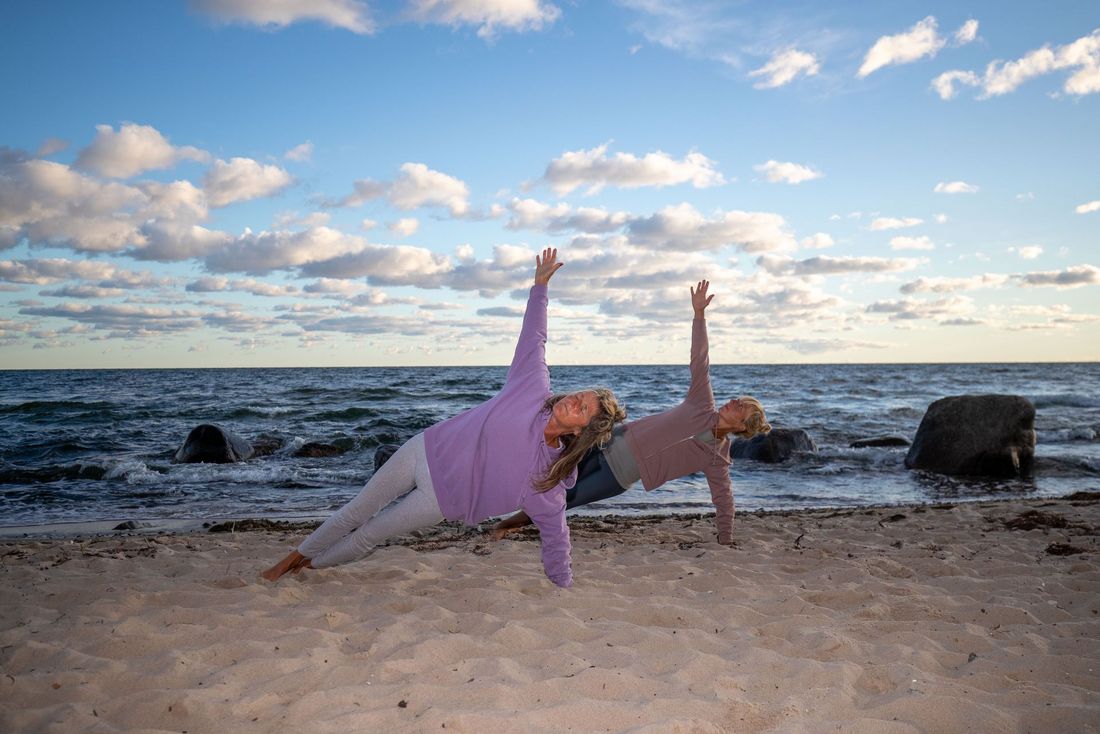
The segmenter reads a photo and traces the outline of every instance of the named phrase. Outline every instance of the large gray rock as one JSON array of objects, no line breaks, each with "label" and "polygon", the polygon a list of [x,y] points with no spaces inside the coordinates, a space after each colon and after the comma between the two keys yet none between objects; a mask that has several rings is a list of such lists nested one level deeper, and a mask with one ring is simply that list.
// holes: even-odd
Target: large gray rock
[{"label": "large gray rock", "polygon": [[248,441],[219,426],[211,424],[204,424],[198,426],[190,432],[183,444],[174,456],[174,461],[180,463],[230,463],[248,460],[254,455],[254,449]]},{"label": "large gray rock", "polygon": [[910,468],[951,475],[1010,477],[1029,474],[1032,466],[1036,439],[1034,428],[1035,408],[1028,399],[1019,396],[1005,395],[968,395],[943,398],[932,403],[926,411],[906,457],[905,465]]},{"label": "large gray rock", "polygon": [[766,434],[759,434],[750,439],[734,438],[731,447],[731,458],[747,459],[769,463],[778,463],[786,460],[797,452],[815,453],[817,449],[816,444],[806,431],[799,429],[786,429],[778,428]]}]

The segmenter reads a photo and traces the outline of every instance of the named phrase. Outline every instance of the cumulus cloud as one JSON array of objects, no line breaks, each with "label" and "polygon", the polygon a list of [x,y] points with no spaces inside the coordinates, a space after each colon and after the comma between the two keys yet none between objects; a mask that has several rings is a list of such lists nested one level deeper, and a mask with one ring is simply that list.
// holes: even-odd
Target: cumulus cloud
[{"label": "cumulus cloud", "polygon": [[976,40],[979,27],[979,22],[973,19],[969,19],[954,33],[954,40],[957,45],[966,45]]},{"label": "cumulus cloud", "polygon": [[1078,214],[1083,214],[1100,211],[1100,200],[1096,200],[1076,206],[1074,211]]},{"label": "cumulus cloud", "polygon": [[282,28],[299,22],[310,21],[320,22],[336,28],[342,28],[358,34],[374,33],[375,25],[370,15],[367,4],[358,0],[189,0],[190,8],[210,16],[223,23],[239,23],[271,28]]},{"label": "cumulus cloud", "polygon": [[547,165],[543,178],[557,195],[565,195],[580,187],[586,186],[589,194],[596,193],[608,185],[628,189],[644,187],[662,187],[690,183],[697,189],[725,184],[725,180],[715,168],[716,163],[700,153],[692,152],[679,161],[660,151],[649,153],[640,158],[630,153],[617,153],[609,158],[607,154],[608,145],[604,144],[592,149],[567,152]]},{"label": "cumulus cloud", "polygon": [[233,238],[230,234],[196,225],[154,222],[142,226],[141,231],[144,242],[140,247],[131,250],[127,253],[135,259],[164,262],[174,262],[203,257],[232,242]]},{"label": "cumulus cloud", "polygon": [[131,338],[189,331],[201,327],[203,312],[196,310],[174,310],[125,304],[113,304],[91,305],[68,302],[53,306],[32,306],[21,308],[18,313],[25,315],[65,319],[92,326],[97,330],[105,331],[109,337]]},{"label": "cumulus cloud", "polygon": [[790,162],[781,162],[773,160],[769,160],[765,163],[754,166],[754,170],[765,174],[768,181],[774,183],[782,183],[796,184],[806,181],[821,178],[824,174],[809,167]]},{"label": "cumulus cloud", "polygon": [[632,243],[653,249],[665,251],[694,251],[717,250],[727,246],[736,246],[740,251],[751,253],[795,249],[797,244],[785,220],[778,214],[762,212],[719,211],[709,220],[687,202],[676,206],[667,207],[647,217],[637,217],[629,220],[626,231]]},{"label": "cumulus cloud", "polygon": [[247,232],[207,256],[204,261],[207,269],[215,273],[241,272],[253,275],[263,275],[275,270],[288,269],[319,262],[362,251],[370,245],[361,237],[349,235],[328,227],[314,227],[305,230],[294,232],[284,230],[258,233]]},{"label": "cumulus cloud", "polygon": [[[32,244],[66,245],[82,251],[112,251],[143,244],[144,239],[138,228],[141,222],[152,217],[173,215],[168,209],[182,197],[164,196],[170,189],[141,188],[114,182],[104,182],[79,173],[60,163],[11,155],[0,155],[0,248],[13,246],[26,237]],[[185,200],[182,205],[188,209],[193,205]]]},{"label": "cumulus cloud", "polygon": [[1021,259],[1030,260],[1038,258],[1044,251],[1043,246],[1034,245],[1015,248],[1009,248],[1009,252],[1016,252]]},{"label": "cumulus cloud", "polygon": [[810,249],[819,249],[833,246],[835,242],[832,236],[826,233],[818,232],[801,240],[800,243],[803,248]]},{"label": "cumulus cloud", "polygon": [[1025,273],[1014,276],[1025,287],[1052,286],[1061,289],[1075,288],[1080,286],[1100,284],[1100,268],[1089,264],[1084,264],[1060,270]]},{"label": "cumulus cloud", "polygon": [[979,186],[962,181],[954,181],[952,182],[938,182],[933,189],[936,193],[956,194],[965,193],[975,193],[979,191]]},{"label": "cumulus cloud", "polygon": [[449,209],[453,217],[464,217],[469,211],[469,191],[467,185],[459,179],[429,168],[425,164],[408,162],[402,165],[399,176],[392,182],[382,182],[366,179],[354,181],[354,193],[341,199],[325,201],[325,205],[331,207],[359,207],[367,201],[384,197],[396,208],[407,211],[423,207],[441,207]]},{"label": "cumulus cloud", "polygon": [[902,285],[900,291],[905,294],[922,293],[949,293],[964,290],[972,290],[986,288],[1000,288],[1008,282],[1010,276],[986,273],[978,276],[953,278],[947,277],[922,277]]},{"label": "cumulus cloud", "polygon": [[982,83],[980,77],[971,71],[952,70],[941,74],[934,78],[931,85],[942,100],[952,100],[957,94],[956,84],[968,86],[978,86]]},{"label": "cumulus cloud", "polygon": [[861,272],[868,273],[880,273],[899,272],[914,269],[922,264],[922,260],[907,258],[846,257],[817,256],[802,260],[796,260],[790,257],[773,255],[763,255],[757,259],[757,264],[767,272],[777,275],[793,275],[797,276],[830,275]]},{"label": "cumulus cloud", "polygon": [[63,298],[94,299],[116,297],[122,295],[125,291],[120,288],[107,288],[99,286],[84,284],[72,284],[53,289],[46,289],[38,292],[40,296]]},{"label": "cumulus cloud", "polygon": [[962,296],[952,296],[946,298],[930,301],[909,298],[898,300],[878,301],[866,306],[865,312],[875,314],[887,314],[891,321],[896,321],[961,318],[966,316],[974,310],[974,304],[972,299]]},{"label": "cumulus cloud", "polygon": [[51,137],[45,139],[36,152],[36,157],[44,158],[65,150],[69,147],[69,142],[59,138]]},{"label": "cumulus cloud", "polygon": [[870,230],[885,230],[909,228],[923,223],[922,219],[913,217],[899,218],[881,217],[873,220],[870,226]]},{"label": "cumulus cloud", "polygon": [[938,34],[936,18],[929,16],[915,24],[906,32],[880,37],[867,53],[857,73],[858,77],[863,78],[886,65],[911,63],[926,56],[933,57],[947,44]]},{"label": "cumulus cloud", "polygon": [[820,69],[820,64],[814,54],[800,51],[793,49],[775,53],[766,65],[749,73],[748,77],[765,77],[762,81],[755,83],[753,88],[764,89],[781,87],[791,82],[799,75],[812,76],[817,74]]},{"label": "cumulus cloud", "polygon": [[186,159],[205,162],[210,159],[209,153],[190,146],[174,147],[155,127],[126,123],[117,132],[109,125],[96,125],[97,134],[91,145],[81,150],[74,165],[77,169],[90,171],[111,178],[127,178],[148,170],[169,168]]},{"label": "cumulus cloud", "polygon": [[415,218],[401,218],[387,225],[389,231],[400,237],[407,237],[416,233],[419,228],[419,220]]},{"label": "cumulus cloud", "polygon": [[934,243],[926,236],[911,237],[903,236],[892,237],[890,244],[892,250],[930,250],[935,249]]},{"label": "cumulus cloud", "polygon": [[203,186],[209,205],[216,208],[227,206],[233,203],[271,196],[283,190],[295,181],[290,174],[276,165],[265,165],[249,158],[234,157],[228,162],[218,159],[204,177]]},{"label": "cumulus cloud", "polygon": [[581,207],[575,209],[566,204],[551,205],[532,199],[521,199],[515,198],[505,208],[512,214],[505,226],[510,229],[531,229],[551,233],[555,233],[571,230],[581,232],[598,234],[618,230],[628,222],[629,215],[624,212],[610,212],[601,208]]},{"label": "cumulus cloud", "polygon": [[490,307],[478,309],[476,312],[478,316],[492,316],[497,317],[520,318],[524,317],[525,309],[520,307],[500,306],[502,307]]},{"label": "cumulus cloud", "polygon": [[211,292],[236,291],[249,293],[253,295],[270,297],[295,295],[299,293],[298,288],[288,284],[278,285],[255,280],[250,278],[232,280],[222,277],[205,276],[188,283],[184,289],[188,292],[202,293]]},{"label": "cumulus cloud", "polygon": [[284,155],[284,159],[300,162],[308,162],[312,160],[314,146],[312,142],[307,141],[288,150]]},{"label": "cumulus cloud", "polygon": [[943,99],[950,99],[955,95],[954,82],[982,88],[978,99],[985,99],[1010,93],[1026,82],[1057,71],[1072,71],[1061,88],[1067,94],[1079,96],[1100,92],[1100,28],[1090,34],[1067,44],[1053,48],[1046,46],[1031,51],[1016,60],[1008,61],[991,61],[980,76],[972,71],[953,70],[942,74],[934,80],[933,85]]},{"label": "cumulus cloud", "polygon": [[448,257],[423,248],[404,246],[365,244],[362,248],[330,258],[314,260],[301,265],[301,272],[306,276],[328,278],[367,278],[370,283],[380,285],[411,285],[426,288],[435,288],[442,285],[443,276],[451,272],[454,266]]},{"label": "cumulus cloud", "polygon": [[491,40],[500,30],[517,32],[541,30],[555,22],[560,16],[560,8],[543,0],[410,0],[408,12],[413,19],[422,22],[438,23],[454,26],[477,26],[477,36]]}]

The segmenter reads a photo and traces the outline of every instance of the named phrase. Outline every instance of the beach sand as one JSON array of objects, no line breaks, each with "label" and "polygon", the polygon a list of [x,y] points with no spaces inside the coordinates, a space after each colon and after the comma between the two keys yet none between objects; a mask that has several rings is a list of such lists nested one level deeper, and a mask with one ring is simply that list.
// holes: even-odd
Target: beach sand
[{"label": "beach sand", "polygon": [[734,548],[713,543],[713,518],[572,519],[575,588],[560,591],[543,576],[533,532],[495,543],[477,531],[445,526],[382,548],[356,564],[263,582],[257,572],[285,554],[301,531],[166,534],[0,542],[0,732],[591,732],[1100,732],[1100,494],[1064,499],[910,507],[739,514]]}]

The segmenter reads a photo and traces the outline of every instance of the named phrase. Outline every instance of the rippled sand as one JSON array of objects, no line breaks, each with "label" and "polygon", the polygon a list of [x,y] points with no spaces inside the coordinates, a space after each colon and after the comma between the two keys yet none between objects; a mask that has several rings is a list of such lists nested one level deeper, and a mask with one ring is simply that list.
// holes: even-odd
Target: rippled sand
[{"label": "rippled sand", "polygon": [[258,580],[258,571],[285,553],[300,532],[273,531],[0,542],[0,731],[140,731],[453,732],[1100,732],[1100,494],[1079,499],[739,515],[734,548],[713,543],[713,518],[573,519],[575,589],[559,590],[543,577],[533,533],[495,543],[476,531],[448,527],[380,549],[360,563],[283,579],[276,586]]}]

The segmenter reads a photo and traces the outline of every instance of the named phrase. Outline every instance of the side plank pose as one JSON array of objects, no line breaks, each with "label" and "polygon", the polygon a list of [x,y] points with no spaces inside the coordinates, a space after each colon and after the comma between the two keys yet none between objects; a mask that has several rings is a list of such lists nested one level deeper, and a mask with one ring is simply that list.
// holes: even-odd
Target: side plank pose
[{"label": "side plank pose", "polygon": [[501,391],[491,399],[411,438],[372,476],[358,496],[336,512],[293,551],[261,575],[273,582],[289,571],[333,566],[360,558],[385,539],[449,519],[471,524],[521,508],[540,528],[542,561],[546,574],[557,586],[572,586],[570,533],[565,519],[566,489],[574,485],[578,463],[591,447],[608,441],[614,424],[626,419],[612,392],[602,388],[552,395],[544,351],[547,334],[547,283],[563,263],[557,262],[557,249],[547,248],[536,260],[536,272],[513,360]]},{"label": "side plank pose", "polygon": [[[577,483],[567,492],[567,509],[619,495],[640,479],[646,491],[652,490],[671,480],[699,471],[705,474],[716,510],[719,543],[731,545],[734,507],[729,470],[730,434],[745,438],[772,430],[760,402],[751,396],[732,399],[716,410],[709,374],[709,349],[704,311],[714,297],[706,295],[710,283],[704,279],[690,292],[694,312],[690,363],[691,383],[686,397],[680,405],[667,411],[615,426],[609,443],[591,450],[580,465]],[[493,530],[494,540],[530,523],[531,517],[522,511],[498,523]]]}]

